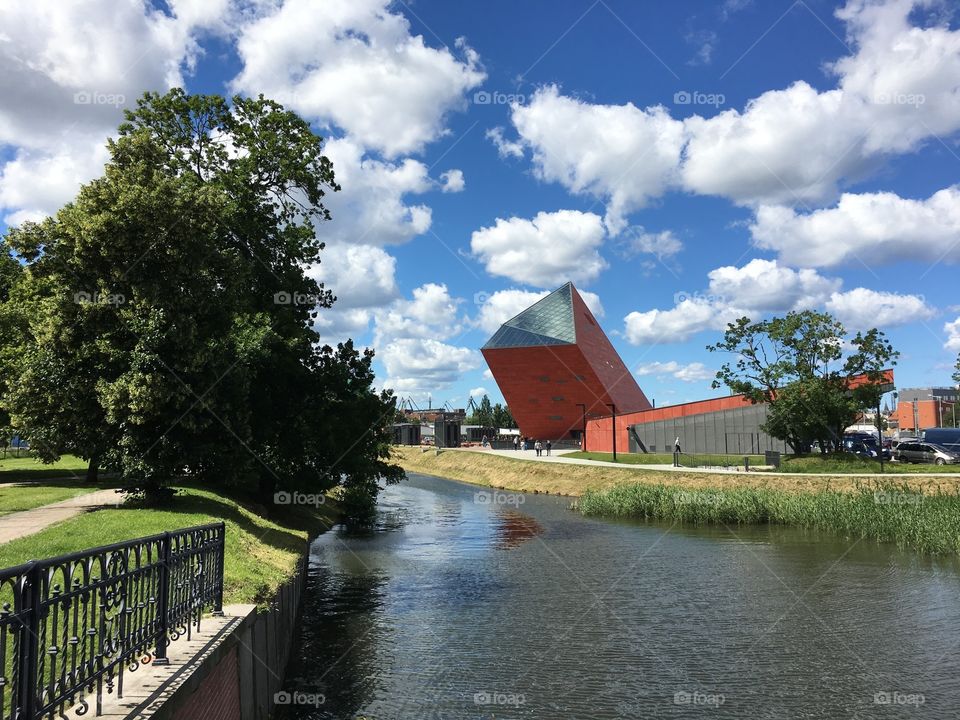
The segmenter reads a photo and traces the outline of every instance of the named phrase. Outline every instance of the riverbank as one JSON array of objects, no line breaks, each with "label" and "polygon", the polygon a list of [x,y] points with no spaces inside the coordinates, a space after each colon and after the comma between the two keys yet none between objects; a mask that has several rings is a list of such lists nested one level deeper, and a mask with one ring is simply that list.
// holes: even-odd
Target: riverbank
[{"label": "riverbank", "polygon": [[[887,487],[891,480],[879,474],[870,476],[778,474],[755,472],[727,473],[723,474],[632,468],[620,468],[582,464],[537,461],[532,456],[515,458],[477,450],[442,450],[438,455],[433,448],[408,447],[395,447],[396,460],[405,470],[438,476],[475,484],[530,493],[543,492],[577,497],[589,490],[609,489],[623,484],[662,485],[684,489],[704,489],[719,490],[751,488],[780,490],[792,493],[813,493],[828,490],[843,492],[856,492],[865,487],[873,489]],[[927,494],[960,492],[960,478],[918,476],[898,477],[894,480],[898,487]]]},{"label": "riverbank", "polygon": [[770,524],[825,530],[849,537],[889,542],[927,554],[960,554],[960,487],[954,478],[897,478],[894,482],[879,475],[872,478],[772,475],[763,473],[711,474],[683,473],[551,463],[455,450],[422,452],[418,447],[398,449],[398,460],[405,470],[526,493],[546,492],[580,497],[575,506],[587,516],[643,519],[732,526]]},{"label": "riverbank", "polygon": [[960,495],[956,491],[925,494],[897,485],[881,485],[860,488],[852,492],[829,490],[812,493],[793,493],[772,489],[747,488],[718,490],[702,489],[681,489],[676,486],[631,484],[604,490],[592,490],[584,493],[577,505],[580,511],[589,516],[673,521],[696,524],[743,525],[780,525],[830,531],[849,538],[867,538],[881,542],[888,542],[926,554],[960,554]]}]

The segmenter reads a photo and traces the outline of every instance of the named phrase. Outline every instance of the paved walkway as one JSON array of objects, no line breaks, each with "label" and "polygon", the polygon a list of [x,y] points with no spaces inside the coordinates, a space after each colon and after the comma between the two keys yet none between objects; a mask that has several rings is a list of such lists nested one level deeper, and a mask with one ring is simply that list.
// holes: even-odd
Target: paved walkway
[{"label": "paved walkway", "polygon": [[[544,455],[537,458],[534,450],[521,451],[486,449],[478,447],[443,449],[461,452],[476,452],[501,456],[509,458],[541,462],[608,467],[631,470],[653,470],[666,472],[722,474],[741,474],[745,472],[742,468],[705,468],[675,467],[671,464],[639,464],[589,460],[581,458],[570,458],[564,456],[577,450],[553,450],[551,456]],[[755,475],[772,475],[790,477],[879,477],[881,473],[787,473],[771,471],[750,471]],[[904,473],[885,471],[881,476],[885,478],[949,478],[960,480],[960,473]],[[886,467],[893,467],[892,463],[887,463]]]},{"label": "paved walkway", "polygon": [[106,506],[115,506],[123,503],[123,496],[112,489],[79,494],[72,498],[29,510],[13,513],[0,517],[0,544],[35,533],[55,523],[66,520],[86,512]]},{"label": "paved walkway", "polygon": [[[203,617],[200,630],[193,629],[191,640],[187,640],[185,635],[168,646],[169,665],[142,664],[135,672],[125,672],[123,679],[123,698],[118,697],[116,692],[102,695],[102,714],[98,716],[107,720],[143,720],[158,717],[184,716],[167,706],[182,689],[187,696],[194,691],[201,678],[193,677],[218,650],[247,616],[256,611],[255,605],[235,605],[224,607],[224,617]],[[95,717],[95,695],[89,695],[84,699],[94,707],[83,711],[79,705],[68,710],[63,717],[71,720]],[[217,716],[215,707],[210,707],[211,716]],[[252,678],[240,678],[240,682],[249,682]],[[206,667],[207,675],[212,668]]]}]

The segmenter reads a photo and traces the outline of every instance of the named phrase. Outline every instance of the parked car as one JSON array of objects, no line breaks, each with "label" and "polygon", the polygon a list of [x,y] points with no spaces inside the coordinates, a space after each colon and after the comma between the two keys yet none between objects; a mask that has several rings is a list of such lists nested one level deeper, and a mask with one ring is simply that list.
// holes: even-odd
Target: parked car
[{"label": "parked car", "polygon": [[938,465],[955,464],[960,462],[960,455],[955,453],[940,445],[926,442],[902,442],[897,449],[897,459],[904,462],[934,464]]},{"label": "parked car", "polygon": [[[843,446],[845,451],[850,452],[855,452],[866,457],[878,458],[882,454],[883,458],[889,460],[892,456],[891,450],[886,446],[880,444],[874,435],[867,433],[849,433],[844,436]],[[865,447],[853,451],[851,447],[858,444]]]},{"label": "parked car", "polygon": [[873,459],[879,457],[875,447],[870,447],[864,439],[860,437],[844,437],[842,444],[842,448],[844,452],[855,454],[862,457]]},{"label": "parked car", "polygon": [[930,428],[923,431],[923,441],[942,446],[951,452],[960,454],[960,429],[952,428]]}]

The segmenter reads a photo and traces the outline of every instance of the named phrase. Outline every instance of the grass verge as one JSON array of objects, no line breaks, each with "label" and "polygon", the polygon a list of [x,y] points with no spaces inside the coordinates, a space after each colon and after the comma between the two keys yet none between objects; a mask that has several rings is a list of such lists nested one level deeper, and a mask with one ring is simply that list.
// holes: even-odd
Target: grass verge
[{"label": "grass verge", "polygon": [[905,485],[875,484],[861,485],[853,491],[825,490],[813,493],[793,493],[770,488],[711,488],[693,489],[663,484],[649,485],[636,483],[603,490],[587,490],[576,504],[584,514],[592,516],[666,520],[702,524],[775,524],[831,531],[850,537],[860,537],[889,542],[927,554],[954,554],[960,552],[960,494],[955,490],[924,493]]},{"label": "grass verge", "polygon": [[[784,458],[778,472],[793,473],[829,473],[833,474],[862,473],[880,474],[880,461],[862,458],[848,453],[836,453],[827,455],[815,455]],[[947,465],[943,466],[894,462],[884,462],[886,473],[901,473],[918,474],[941,473],[960,474],[960,465]]]},{"label": "grass verge", "polygon": [[133,507],[108,508],[85,514],[0,546],[0,567],[9,567],[33,559],[44,558],[195,525],[224,521],[226,526],[224,603],[264,603],[293,572],[306,547],[307,540],[311,533],[329,527],[333,522],[334,508],[326,505],[320,507],[318,513],[308,512],[298,507],[291,508],[281,517],[269,519],[238,501],[209,490],[186,487],[172,500],[169,507],[164,509]]}]

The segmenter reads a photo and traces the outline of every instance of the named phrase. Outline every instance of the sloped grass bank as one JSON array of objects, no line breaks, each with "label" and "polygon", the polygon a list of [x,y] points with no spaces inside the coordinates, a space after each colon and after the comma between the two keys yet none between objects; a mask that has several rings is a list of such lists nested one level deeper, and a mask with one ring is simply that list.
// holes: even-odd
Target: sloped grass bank
[{"label": "sloped grass bank", "polygon": [[881,484],[863,485],[852,491],[826,490],[810,493],[789,492],[771,488],[686,488],[678,485],[634,483],[601,490],[587,490],[576,504],[580,511],[589,516],[664,520],[696,524],[742,525],[775,524],[830,531],[852,538],[868,538],[929,554],[957,554],[960,550],[960,495],[956,490],[923,492],[906,485]]},{"label": "sloped grass bank", "polygon": [[293,507],[282,516],[269,519],[235,499],[205,489],[182,487],[179,493],[164,509],[121,506],[91,512],[49,527],[35,534],[0,545],[0,567],[8,567],[34,559],[44,558],[202,524],[225,521],[226,529],[224,601],[228,603],[261,603],[266,601],[295,570],[310,535],[331,526],[334,516],[333,508],[324,504],[316,513]]},{"label": "sloped grass bank", "polygon": [[[407,471],[424,473],[470,483],[525,492],[547,492],[580,497],[587,490],[609,489],[621,484],[666,485],[686,489],[736,489],[745,488],[774,489],[792,493],[813,493],[825,490],[852,492],[870,482],[886,482],[881,475],[871,478],[854,477],[840,473],[828,476],[780,475],[761,472],[710,474],[694,470],[678,471],[623,467],[619,468],[569,463],[538,462],[531,458],[496,455],[485,451],[461,450],[443,450],[438,455],[432,447],[424,451],[418,447],[396,447],[394,460]],[[897,478],[896,482],[927,494],[942,492],[953,493],[960,489],[960,477],[926,477],[921,474],[914,478]]]}]

